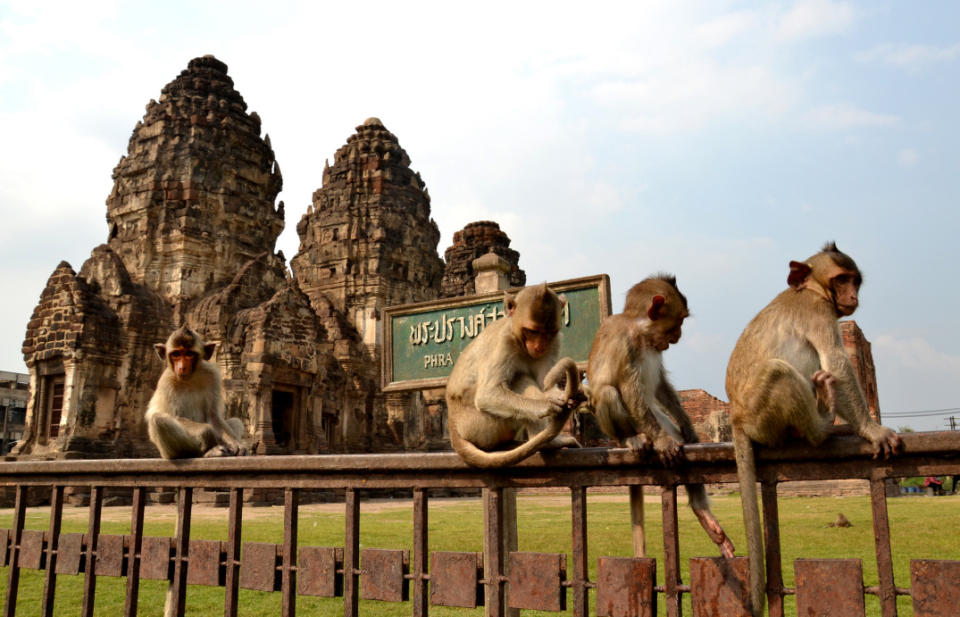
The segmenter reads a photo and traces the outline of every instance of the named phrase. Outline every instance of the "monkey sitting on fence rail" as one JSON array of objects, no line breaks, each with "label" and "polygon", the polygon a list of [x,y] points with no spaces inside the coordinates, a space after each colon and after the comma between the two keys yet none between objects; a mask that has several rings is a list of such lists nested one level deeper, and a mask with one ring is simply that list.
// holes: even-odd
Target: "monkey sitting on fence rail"
[{"label": "monkey sitting on fence rail", "polygon": [[166,343],[155,345],[156,353],[166,364],[147,409],[146,416],[149,437],[165,459],[243,455],[247,453],[240,441],[244,431],[243,422],[238,418],[224,418],[224,404],[222,378],[218,367],[210,360],[215,348],[215,343],[205,344],[201,337],[185,324],[171,334]]},{"label": "monkey sitting on fence rail", "polygon": [[[683,407],[676,391],[667,378],[662,361],[662,352],[680,340],[682,324],[688,313],[687,300],[677,287],[674,275],[660,274],[643,280],[628,291],[623,313],[606,317],[595,336],[589,358],[587,373],[589,403],[603,431],[634,451],[642,452],[652,449],[663,463],[669,466],[676,466],[683,457],[682,444],[699,442],[690,419]],[[687,484],[689,503],[704,530],[726,557],[734,557],[734,546],[711,511],[703,484]],[[636,555],[645,556],[642,486],[634,486],[630,494]]]},{"label": "monkey sitting on fence rail", "polygon": [[854,431],[872,444],[876,456],[889,456],[901,449],[901,440],[897,434],[873,420],[851,363],[844,348],[837,318],[851,315],[857,308],[862,276],[854,260],[839,250],[835,243],[827,243],[821,251],[802,262],[790,261],[787,287],[746,326],[733,351],[727,368],[726,383],[750,562],[750,584],[752,611],[758,617],[763,613],[765,585],[762,541],[756,489],[757,480],[753,442],[776,447],[789,435],[798,434],[817,446],[832,432],[836,415],[846,420]]},{"label": "monkey sitting on fence rail", "polygon": [[[580,376],[574,360],[567,358],[558,359],[559,351],[561,316],[566,300],[543,284],[525,288],[515,295],[506,292],[504,299],[505,317],[490,324],[460,353],[446,386],[451,445],[464,461],[473,466],[486,468],[512,465],[545,448],[550,449],[580,445],[573,437],[559,434],[572,410],[580,400]],[[528,441],[508,450],[492,451],[512,444],[525,435]]]}]

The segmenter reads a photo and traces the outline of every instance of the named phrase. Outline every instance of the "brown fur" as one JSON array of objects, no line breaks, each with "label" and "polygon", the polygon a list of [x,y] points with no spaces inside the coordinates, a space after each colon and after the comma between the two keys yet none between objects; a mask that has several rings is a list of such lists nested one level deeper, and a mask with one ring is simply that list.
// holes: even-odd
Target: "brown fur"
[{"label": "brown fur", "polygon": [[[635,452],[652,447],[664,464],[676,465],[682,460],[682,444],[699,442],[690,419],[683,408],[677,392],[667,378],[662,361],[662,351],[679,340],[683,321],[688,315],[686,299],[676,286],[676,280],[670,275],[657,275],[640,282],[629,289],[623,313],[606,318],[598,330],[591,349],[587,371],[589,399],[601,429]],[[698,484],[687,486],[691,506],[705,530],[726,556],[733,557],[734,548],[709,508],[709,502],[704,487]],[[642,517],[634,522],[639,528],[637,552],[643,552]]]},{"label": "brown fur", "polygon": [[[580,445],[571,436],[559,434],[576,402],[580,381],[576,364],[569,358],[559,359],[560,321],[565,299],[542,285],[523,289],[515,297],[506,293],[504,303],[507,315],[487,326],[463,351],[457,360],[446,387],[451,446],[468,464],[479,467],[497,467],[515,464],[541,449]],[[505,451],[490,452],[512,444],[525,436],[530,438],[524,444]]]},{"label": "brown fur", "polygon": [[[243,434],[243,424],[239,418],[224,419],[223,385],[219,369],[211,360],[215,345],[206,343],[194,332],[184,325],[170,335],[166,344],[156,344],[157,355],[167,364],[147,408],[146,417],[149,437],[166,459],[245,454],[245,450],[239,441]],[[192,361],[180,376],[176,367],[174,352],[190,354]]]},{"label": "brown fur", "polygon": [[791,262],[787,290],[783,291],[747,325],[733,351],[728,365],[726,383],[748,543],[751,578],[751,599],[755,616],[762,614],[765,592],[762,543],[756,491],[756,472],[752,442],[773,446],[779,445],[791,433],[796,432],[817,446],[831,433],[836,414],[845,419],[856,432],[873,444],[875,455],[889,456],[899,449],[901,442],[894,432],[880,425],[870,417],[865,398],[844,348],[837,319],[856,310],[862,277],[854,261],[831,244],[803,262]]}]

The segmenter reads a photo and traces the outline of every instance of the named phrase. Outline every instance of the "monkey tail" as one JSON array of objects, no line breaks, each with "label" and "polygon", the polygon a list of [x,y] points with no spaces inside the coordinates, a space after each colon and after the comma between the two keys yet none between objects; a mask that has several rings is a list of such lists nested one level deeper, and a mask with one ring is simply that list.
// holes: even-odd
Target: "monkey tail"
[{"label": "monkey tail", "polygon": [[580,374],[575,362],[570,357],[564,357],[559,360],[550,370],[544,378],[544,389],[550,389],[560,381],[561,377],[565,377],[564,397],[568,400],[574,397],[575,394],[580,391]]},{"label": "monkey tail", "polygon": [[765,567],[761,525],[758,505],[756,469],[753,442],[739,427],[733,427],[733,439],[741,496],[744,524],[746,533],[749,565],[750,600],[754,617],[762,617],[765,600]]},{"label": "monkey tail", "polygon": [[553,416],[546,427],[524,443],[510,450],[491,452],[484,451],[460,436],[455,427],[451,424],[449,428],[451,445],[461,458],[469,465],[480,468],[494,468],[514,465],[534,454],[560,433],[572,410],[568,408]]}]

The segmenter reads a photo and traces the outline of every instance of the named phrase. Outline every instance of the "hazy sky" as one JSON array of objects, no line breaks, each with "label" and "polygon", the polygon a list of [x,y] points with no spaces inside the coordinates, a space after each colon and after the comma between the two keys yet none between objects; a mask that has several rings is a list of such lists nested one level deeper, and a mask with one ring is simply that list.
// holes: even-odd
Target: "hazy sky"
[{"label": "hazy sky", "polygon": [[[107,239],[105,200],[112,185],[111,175],[145,106],[195,57],[211,53],[224,62],[250,110],[259,112],[283,172],[287,227],[276,245],[289,259],[299,249],[295,226],[319,186],[324,163],[366,117],[378,116],[397,137],[428,186],[444,252],[454,232],[474,220],[494,219],[510,237],[531,283],[603,273],[611,275],[615,311],[631,284],[656,271],[674,272],[694,312],[679,343],[664,355],[677,388],[702,388],[723,399],[726,360],[745,323],[785,286],[788,260],[806,258],[830,239],[855,258],[866,275],[857,320],[872,345],[885,424],[927,430],[945,429],[948,415],[960,416],[960,343],[957,282],[960,162],[960,5],[946,2],[643,2],[336,2],[0,2],[0,260],[0,370],[27,372],[20,349],[28,321],[47,279],[62,259],[78,270],[93,248]],[[897,413],[930,411],[934,414],[895,418]]]}]

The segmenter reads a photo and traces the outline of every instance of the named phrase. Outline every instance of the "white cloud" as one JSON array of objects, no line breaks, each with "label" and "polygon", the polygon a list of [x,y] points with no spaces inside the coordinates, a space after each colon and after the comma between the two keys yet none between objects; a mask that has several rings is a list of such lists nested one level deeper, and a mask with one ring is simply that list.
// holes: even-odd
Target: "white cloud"
[{"label": "white cloud", "polygon": [[904,148],[899,151],[897,155],[897,161],[900,166],[909,168],[915,166],[919,160],[919,155],[915,149],[911,148]]},{"label": "white cloud", "polygon": [[879,63],[898,68],[916,71],[936,63],[954,62],[960,55],[960,42],[951,45],[940,47],[936,46],[916,44],[894,44],[890,43],[882,44],[856,54],[856,59],[865,63]]},{"label": "white cloud", "polygon": [[[877,372],[881,410],[890,413],[940,409],[958,407],[957,383],[960,383],[960,356],[943,352],[933,347],[927,340],[917,337],[900,337],[890,334],[882,334],[873,340],[872,349]],[[894,426],[910,426],[916,430],[945,430],[945,418],[937,415],[914,418],[891,418],[884,423]]]},{"label": "white cloud", "polygon": [[900,120],[896,115],[878,113],[865,110],[848,103],[827,104],[816,107],[805,114],[803,120],[808,127],[821,130],[842,130],[866,127],[888,126],[897,124]]},{"label": "white cloud", "polygon": [[782,40],[789,42],[794,42],[815,37],[838,34],[847,31],[853,23],[856,14],[852,6],[848,3],[825,0],[801,0],[779,18],[777,25],[777,33]]}]

